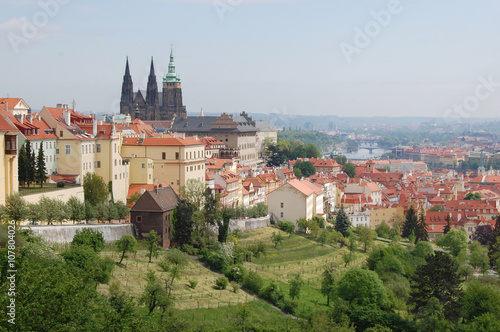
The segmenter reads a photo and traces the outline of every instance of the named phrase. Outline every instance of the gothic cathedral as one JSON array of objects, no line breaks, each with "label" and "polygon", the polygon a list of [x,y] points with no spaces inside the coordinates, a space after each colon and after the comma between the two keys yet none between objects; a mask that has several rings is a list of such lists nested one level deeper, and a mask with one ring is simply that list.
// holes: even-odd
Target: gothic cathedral
[{"label": "gothic cathedral", "polygon": [[168,72],[163,79],[163,91],[159,93],[154,68],[153,59],[151,59],[151,66],[146,91],[140,90],[134,93],[132,80],[129,68],[128,57],[126,64],[125,74],[123,78],[120,108],[120,114],[129,114],[132,119],[137,118],[144,120],[170,120],[178,116],[186,118],[187,114],[186,109],[182,102],[182,98],[181,81],[180,76],[176,73],[172,48],[170,55],[170,60]]}]

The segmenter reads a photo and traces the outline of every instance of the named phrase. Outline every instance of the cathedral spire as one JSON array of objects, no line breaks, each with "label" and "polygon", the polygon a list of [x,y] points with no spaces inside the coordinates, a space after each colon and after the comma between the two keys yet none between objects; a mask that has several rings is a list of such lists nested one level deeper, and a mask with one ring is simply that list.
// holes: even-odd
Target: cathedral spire
[{"label": "cathedral spire", "polygon": [[130,74],[128,58],[127,56],[125,73],[123,77],[122,89],[120,107],[120,113],[125,114],[126,114],[130,111],[130,107],[133,103],[133,85],[132,78]]},{"label": "cathedral spire", "polygon": [[152,55],[151,60],[150,72],[149,76],[155,76],[154,67],[153,57]]},{"label": "cathedral spire", "polygon": [[129,64],[128,60],[128,56],[127,55],[126,61],[126,65],[125,76],[130,76]]},{"label": "cathedral spire", "polygon": [[151,57],[151,62],[150,73],[148,79],[146,97],[146,103],[151,106],[157,105],[158,101],[158,87],[155,74],[154,67],[153,57]]}]

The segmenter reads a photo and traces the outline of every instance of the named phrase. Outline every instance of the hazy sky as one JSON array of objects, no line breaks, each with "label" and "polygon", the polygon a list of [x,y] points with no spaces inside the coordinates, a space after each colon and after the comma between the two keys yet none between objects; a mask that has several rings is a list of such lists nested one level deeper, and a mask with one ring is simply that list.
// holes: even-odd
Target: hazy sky
[{"label": "hazy sky", "polygon": [[197,114],[202,106],[205,112],[247,112],[356,116],[408,116],[415,115],[445,117],[497,117],[500,101],[500,1],[346,0],[126,0],[114,1],[40,0],[0,0],[0,96],[23,97],[33,109],[75,101],[80,112],[119,113],[119,102],[126,57],[128,56],[135,90],[146,87],[151,55],[154,57],[158,83],[167,69],[170,44],[174,44],[175,61],[182,80],[184,102],[190,115]]}]

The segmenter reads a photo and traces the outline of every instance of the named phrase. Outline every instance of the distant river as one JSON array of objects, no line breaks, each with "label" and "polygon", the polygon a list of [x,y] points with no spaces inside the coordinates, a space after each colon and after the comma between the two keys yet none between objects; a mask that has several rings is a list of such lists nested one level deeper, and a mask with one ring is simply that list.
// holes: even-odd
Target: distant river
[{"label": "distant river", "polygon": [[380,157],[385,153],[391,152],[391,150],[381,149],[383,148],[378,148],[377,144],[372,145],[375,149],[372,150],[372,154],[368,149],[359,148],[356,152],[343,154],[347,157],[348,160],[363,160],[376,159]]}]

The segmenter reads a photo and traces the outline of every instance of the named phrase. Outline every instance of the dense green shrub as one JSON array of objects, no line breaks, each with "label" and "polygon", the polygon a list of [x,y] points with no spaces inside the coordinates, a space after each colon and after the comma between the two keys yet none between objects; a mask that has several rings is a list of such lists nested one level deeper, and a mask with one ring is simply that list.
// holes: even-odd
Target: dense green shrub
[{"label": "dense green shrub", "polygon": [[229,280],[233,280],[239,282],[243,282],[243,281],[247,275],[247,272],[243,265],[239,264],[235,264],[235,265],[228,266],[224,271],[225,276],[229,278]]},{"label": "dense green shrub", "polygon": [[253,271],[249,271],[249,272],[243,282],[243,287],[244,287],[251,292],[255,294],[259,294],[263,286],[264,282],[262,278],[257,273]]},{"label": "dense green shrub", "polygon": [[225,276],[221,276],[216,279],[216,288],[220,290],[225,290],[229,282],[227,278]]}]

